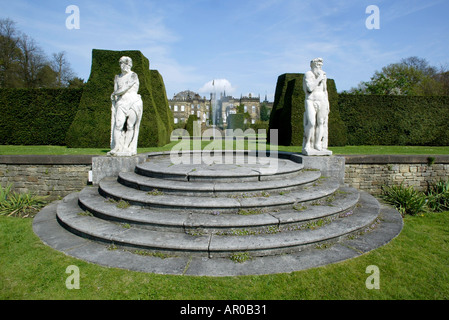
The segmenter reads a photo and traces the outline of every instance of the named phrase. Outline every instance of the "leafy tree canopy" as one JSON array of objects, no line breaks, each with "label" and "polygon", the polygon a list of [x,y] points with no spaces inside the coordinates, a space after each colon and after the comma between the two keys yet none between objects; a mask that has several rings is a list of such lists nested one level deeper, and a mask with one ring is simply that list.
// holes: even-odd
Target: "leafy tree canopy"
[{"label": "leafy tree canopy", "polygon": [[430,65],[427,60],[417,57],[410,57],[401,60],[399,63],[394,63],[383,67],[381,71],[376,71],[369,82],[361,82],[357,88],[352,88],[348,93],[361,94],[392,95],[417,95],[421,96],[444,95],[449,95],[449,72],[442,68],[439,69]]}]

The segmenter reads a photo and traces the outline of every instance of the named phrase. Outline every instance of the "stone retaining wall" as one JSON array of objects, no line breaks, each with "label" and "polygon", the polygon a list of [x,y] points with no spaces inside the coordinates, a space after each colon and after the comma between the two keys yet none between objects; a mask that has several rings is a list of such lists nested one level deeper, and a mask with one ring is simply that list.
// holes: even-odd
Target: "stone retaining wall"
[{"label": "stone retaining wall", "polygon": [[15,156],[8,156],[0,155],[0,182],[3,187],[11,183],[13,184],[13,190],[19,192],[29,192],[41,196],[48,196],[47,200],[54,200],[59,199],[73,192],[79,191],[85,187],[88,183],[89,177],[89,172],[91,169],[92,156],[29,156],[25,155]]},{"label": "stone retaining wall", "polygon": [[353,187],[370,193],[374,195],[379,195],[382,191],[382,186],[387,185],[399,185],[402,183],[405,187],[412,186],[418,190],[425,191],[429,184],[449,179],[449,155],[437,155],[433,156],[421,155],[387,155],[383,156],[379,155],[373,155],[359,156],[351,155],[345,157],[345,183]]},{"label": "stone retaining wall", "polygon": [[[15,191],[22,192],[31,192],[38,195],[47,196],[49,200],[59,199],[73,192],[80,190],[89,184],[89,173],[92,169],[92,156],[10,156],[0,155],[0,182],[3,187],[12,182]],[[449,179],[449,155],[422,156],[382,155],[344,155],[345,161],[345,184],[370,193],[374,195],[380,195],[382,185],[398,185],[402,183],[406,186],[414,186],[419,190],[425,190],[430,183]]]}]

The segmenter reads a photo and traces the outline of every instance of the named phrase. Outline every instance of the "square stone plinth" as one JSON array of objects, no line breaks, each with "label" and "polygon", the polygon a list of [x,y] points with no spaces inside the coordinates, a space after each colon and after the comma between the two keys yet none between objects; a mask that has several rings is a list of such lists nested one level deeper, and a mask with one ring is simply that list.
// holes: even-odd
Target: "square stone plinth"
[{"label": "square stone plinth", "polygon": [[311,156],[299,155],[302,159],[302,163],[304,164],[304,169],[320,170],[322,175],[323,176],[335,178],[342,184],[344,183],[345,171],[345,158],[340,156]]}]

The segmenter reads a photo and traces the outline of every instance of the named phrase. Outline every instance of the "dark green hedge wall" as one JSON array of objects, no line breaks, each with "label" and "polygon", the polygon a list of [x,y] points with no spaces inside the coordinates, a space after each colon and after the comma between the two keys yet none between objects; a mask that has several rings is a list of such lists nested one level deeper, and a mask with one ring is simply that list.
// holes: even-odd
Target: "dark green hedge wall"
[{"label": "dark green hedge wall", "polygon": [[440,97],[410,96],[360,95],[340,94],[339,102],[341,117],[347,126],[348,134],[348,144],[354,145],[449,145],[449,96]]},{"label": "dark green hedge wall", "polygon": [[[303,82],[304,74],[288,73],[279,76],[277,82],[273,107],[270,117],[269,124],[269,129],[278,129],[278,144],[283,145],[302,146],[303,138],[303,117],[305,108],[304,106],[305,94],[303,90]],[[340,117],[338,103],[338,95],[334,80],[328,78],[327,83],[330,107],[329,122],[329,146],[341,146],[346,144],[346,127]]]},{"label": "dark green hedge wall", "polygon": [[0,89],[0,104],[1,108],[0,127],[0,144],[7,145],[65,145],[66,133],[73,120],[78,108],[82,93],[82,89]]},{"label": "dark green hedge wall", "polygon": [[140,127],[138,147],[147,147],[162,146],[168,143],[173,126],[173,116],[169,108],[164,84],[161,75],[155,70],[150,70],[149,60],[139,51],[114,51],[93,49],[92,54],[92,65],[90,77],[84,88],[78,112],[67,134],[66,142],[68,147],[89,147],[106,148],[110,147],[111,121],[111,103],[110,96],[113,91],[115,75],[120,74],[119,59],[123,56],[129,56],[133,61],[132,71],[138,74],[140,83],[139,92],[143,101],[143,114]]}]

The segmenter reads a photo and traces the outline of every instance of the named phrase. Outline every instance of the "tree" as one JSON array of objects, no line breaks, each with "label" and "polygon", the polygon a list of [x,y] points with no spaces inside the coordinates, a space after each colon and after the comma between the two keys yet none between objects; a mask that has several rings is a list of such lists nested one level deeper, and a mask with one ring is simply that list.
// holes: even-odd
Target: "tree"
[{"label": "tree", "polygon": [[265,102],[263,102],[260,107],[260,120],[263,121],[269,121],[270,115],[270,111]]},{"label": "tree", "polygon": [[398,63],[389,64],[380,71],[376,71],[370,81],[360,83],[357,88],[353,88],[348,92],[356,94],[398,95],[447,95],[449,92],[447,89],[449,86],[444,85],[444,78],[445,70],[437,71],[437,68],[430,66],[427,60],[416,57],[411,57],[403,59]]},{"label": "tree", "polygon": [[53,53],[52,58],[51,64],[52,68],[56,73],[57,77],[56,82],[56,87],[65,87],[69,85],[70,80],[74,79],[74,73],[71,68],[69,63],[66,58],[66,51],[62,51],[58,53]]},{"label": "tree", "polygon": [[40,88],[46,87],[50,87],[52,85],[50,84],[55,84],[57,80],[57,73],[48,65],[44,65],[37,73],[34,83],[35,87]]},{"label": "tree", "polygon": [[78,77],[75,77],[67,81],[68,83],[68,88],[81,88],[85,85],[84,81],[85,80]]},{"label": "tree", "polygon": [[[43,50],[39,47],[35,40],[17,30],[15,22],[9,19],[0,19],[0,88],[40,88],[65,87],[69,85],[69,80],[75,79],[75,74],[71,69],[64,52],[53,54],[51,62],[47,57]],[[80,86],[84,81],[80,79],[81,81],[73,81],[73,85]]]},{"label": "tree", "polygon": [[43,52],[41,48],[37,46],[36,42],[31,38],[24,34],[20,38],[18,42],[18,46],[21,52],[19,60],[19,75],[23,82],[24,88],[50,87],[54,86],[54,82],[50,83],[38,83],[38,75],[42,68],[49,64],[48,63]]},{"label": "tree", "polygon": [[21,82],[18,76],[18,64],[20,56],[20,50],[18,47],[18,33],[15,27],[15,22],[9,19],[0,19],[0,88],[11,87],[21,87]]}]

